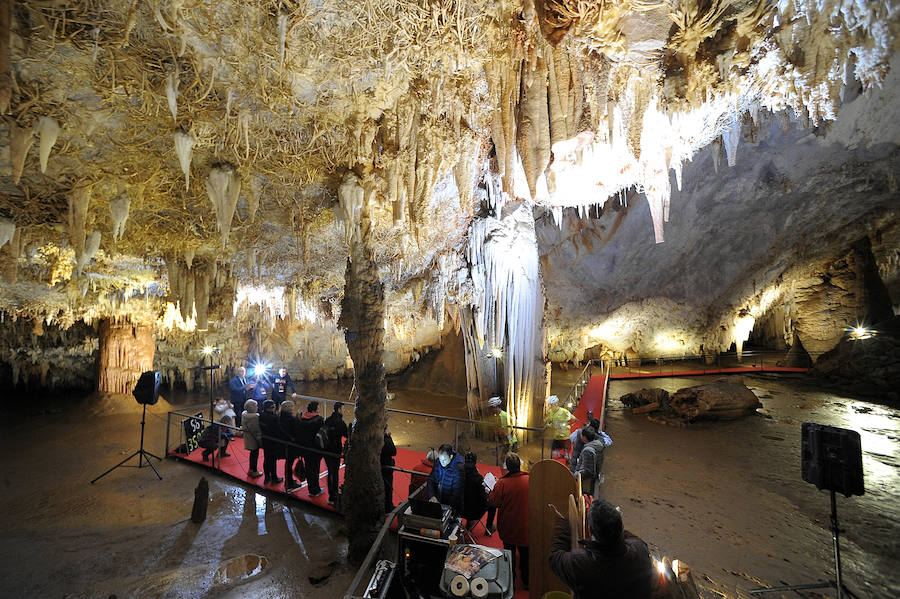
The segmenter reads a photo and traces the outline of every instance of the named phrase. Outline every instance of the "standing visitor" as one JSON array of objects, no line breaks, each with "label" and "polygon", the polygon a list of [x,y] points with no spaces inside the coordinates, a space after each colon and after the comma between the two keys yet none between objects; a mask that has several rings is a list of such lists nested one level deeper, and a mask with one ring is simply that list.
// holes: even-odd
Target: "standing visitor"
[{"label": "standing visitor", "polygon": [[286,368],[283,366],[278,369],[278,375],[273,378],[272,395],[271,399],[279,406],[286,398],[286,391],[289,387],[291,391],[291,398],[293,399],[297,397],[296,390],[290,376],[287,372]]},{"label": "standing visitor", "polygon": [[242,415],[242,425],[244,448],[249,451],[249,463],[250,469],[247,475],[251,478],[257,478],[263,474],[257,470],[259,452],[262,445],[262,435],[259,418],[257,402],[251,399],[245,403],[245,410]]},{"label": "standing visitor", "polygon": [[489,399],[488,406],[494,422],[496,436],[499,444],[502,450],[501,457],[503,460],[508,453],[518,451],[518,439],[509,414],[501,407],[501,398],[496,396]]},{"label": "standing visitor", "polygon": [[331,455],[325,455],[324,460],[328,471],[327,478],[328,500],[329,505],[336,507],[339,490],[339,472],[344,439],[348,438],[348,428],[342,416],[343,402],[335,402],[332,414],[323,422],[327,432],[327,444],[324,449]]},{"label": "standing visitor", "polygon": [[278,419],[279,426],[284,440],[288,442],[285,449],[285,465],[284,469],[285,491],[290,493],[299,489],[302,481],[302,476],[295,482],[294,463],[299,460],[298,469],[299,473],[305,472],[304,464],[302,459],[303,453],[300,447],[302,434],[300,424],[294,413],[294,404],[291,400],[287,400],[282,403]]},{"label": "standing visitor", "polygon": [[241,415],[244,410],[244,405],[249,396],[252,391],[254,384],[248,381],[246,377],[246,369],[243,367],[239,367],[234,377],[230,381],[230,397],[232,405],[236,415],[236,422],[237,426],[241,426]]},{"label": "standing visitor", "polygon": [[281,441],[282,437],[279,424],[279,418],[275,411],[275,403],[271,400],[266,400],[263,404],[263,412],[259,418],[259,422],[262,438],[262,444],[264,452],[263,468],[264,478],[264,484],[278,484],[284,479],[277,476],[277,459],[285,457],[285,447]]},{"label": "standing visitor", "polygon": [[396,464],[394,458],[397,454],[397,450],[392,438],[391,432],[385,424],[383,445],[380,456],[380,460],[383,482],[384,480],[384,510],[386,514],[391,512],[394,508],[393,501],[393,476],[394,472],[392,467]]},{"label": "standing visitor", "polygon": [[518,553],[518,570],[525,590],[528,590],[529,578],[529,475],[521,470],[521,460],[517,454],[512,453],[507,456],[505,463],[507,473],[498,480],[489,495],[489,503],[498,510],[497,520],[499,533],[504,549],[511,550],[514,572],[516,569],[516,553]]},{"label": "standing visitor", "polygon": [[546,399],[547,412],[545,418],[545,427],[548,431],[552,439],[551,452],[551,457],[564,457],[568,459],[569,454],[568,445],[571,432],[570,422],[575,418],[568,410],[559,406],[559,398],[555,395],[551,395]]},{"label": "standing visitor", "polygon": [[[310,401],[307,406],[307,410],[299,417],[299,430],[298,443],[302,446],[300,450],[305,467],[305,473],[310,498],[323,494],[319,481],[319,473],[322,456],[320,452],[321,448],[316,446],[315,440],[320,428],[324,425],[324,420],[318,413],[318,401]],[[291,400],[286,400],[283,404],[292,403]]]}]

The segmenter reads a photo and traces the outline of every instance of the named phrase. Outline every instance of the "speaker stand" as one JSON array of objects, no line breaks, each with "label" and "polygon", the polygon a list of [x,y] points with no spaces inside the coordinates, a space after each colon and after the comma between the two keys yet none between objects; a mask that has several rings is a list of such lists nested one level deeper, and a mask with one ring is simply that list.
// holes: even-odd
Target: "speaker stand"
[{"label": "speaker stand", "polygon": [[[143,404],[143,409],[141,425],[141,433],[140,448],[132,454],[94,479],[90,481],[92,485],[98,480],[110,473],[117,468],[124,466],[124,464],[137,455],[139,459],[139,464],[135,467],[143,468],[143,460],[146,459],[146,463],[151,467],[159,479],[162,479],[160,473],[150,460],[151,457],[161,461],[161,458],[144,449],[144,435],[146,411],[146,404]],[[127,466],[131,468],[136,466]]]},{"label": "speaker stand", "polygon": [[841,599],[845,596],[854,599],[859,599],[842,583],[842,572],[839,543],[839,537],[840,531],[837,514],[836,491],[830,490],[831,504],[831,522],[835,564],[835,569],[836,579],[817,583],[753,589],[749,593],[755,595],[774,592],[808,590],[822,588],[832,588],[836,589],[836,595],[837,599]]}]

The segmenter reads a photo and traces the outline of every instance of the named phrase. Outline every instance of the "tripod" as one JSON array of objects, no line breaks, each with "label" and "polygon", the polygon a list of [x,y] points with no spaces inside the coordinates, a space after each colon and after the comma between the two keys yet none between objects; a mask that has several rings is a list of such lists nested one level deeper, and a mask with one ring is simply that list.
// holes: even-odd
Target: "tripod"
[{"label": "tripod", "polygon": [[160,473],[150,460],[151,457],[161,461],[161,458],[144,449],[144,437],[146,410],[146,404],[144,402],[141,425],[141,433],[140,448],[132,454],[102,474],[90,481],[92,485],[98,480],[124,464],[135,456],[139,456],[139,463],[137,468],[142,468],[144,458],[146,458],[147,463],[154,471],[160,480],[162,479]]},{"label": "tripod", "polygon": [[817,583],[754,589],[748,592],[755,595],[773,592],[802,590],[806,590],[822,588],[834,588],[837,592],[837,599],[841,599],[845,595],[851,598],[858,599],[842,582],[842,574],[839,541],[840,528],[839,527],[837,513],[836,494],[835,490],[830,490],[831,504],[831,522],[834,552],[836,579]]}]

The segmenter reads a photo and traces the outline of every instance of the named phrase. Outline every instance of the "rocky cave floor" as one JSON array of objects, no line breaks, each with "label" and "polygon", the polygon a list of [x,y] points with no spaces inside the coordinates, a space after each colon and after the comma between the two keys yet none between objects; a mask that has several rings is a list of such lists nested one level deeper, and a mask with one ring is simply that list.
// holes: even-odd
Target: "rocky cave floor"
[{"label": "rocky cave floor", "polygon": [[[271,494],[256,493],[223,477],[211,476],[208,519],[199,527],[189,522],[195,487],[204,470],[171,460],[162,461],[160,482],[150,469],[121,468],[91,485],[90,480],[138,448],[140,409],[129,400],[19,398],[0,427],[3,469],[0,526],[4,532],[0,552],[0,597],[295,597],[331,599],[342,595],[355,572],[345,563],[346,535],[341,518]],[[606,456],[604,497],[622,507],[626,527],[648,541],[654,553],[680,559],[690,565],[703,597],[749,597],[747,591],[757,586],[815,582],[833,575],[828,494],[802,481],[800,474],[800,424],[806,420],[855,429],[862,434],[866,495],[838,500],[845,582],[859,597],[885,598],[900,596],[896,572],[900,550],[900,490],[898,483],[900,410],[818,389],[795,377],[753,375],[744,378],[765,405],[760,415],[731,422],[695,424],[684,428],[661,425],[627,413],[612,399],[607,428],[615,443]],[[399,389],[391,407],[458,416],[465,412],[461,397],[448,409],[447,397]],[[418,420],[392,417],[395,438],[403,445],[428,446],[436,433]],[[672,391],[709,380],[701,377],[612,382],[611,399],[643,386],[660,386]],[[240,580],[216,574],[221,565],[245,555],[264,555],[268,565],[252,577]],[[171,404],[163,400],[148,410],[146,449],[162,454],[166,413]],[[325,383],[302,388],[304,393],[335,398],[347,397],[348,383]],[[564,397],[579,372],[554,370],[552,391]],[[203,395],[173,397],[178,408],[203,402]],[[831,597],[834,591],[810,591],[800,596]]]}]

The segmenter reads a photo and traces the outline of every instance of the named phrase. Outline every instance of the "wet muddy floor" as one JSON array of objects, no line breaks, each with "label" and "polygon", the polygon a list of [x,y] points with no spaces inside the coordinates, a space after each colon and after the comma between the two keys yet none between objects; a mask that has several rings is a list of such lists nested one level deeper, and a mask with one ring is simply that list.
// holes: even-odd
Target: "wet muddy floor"
[{"label": "wet muddy floor", "polygon": [[[354,574],[345,562],[346,538],[341,518],[282,498],[252,491],[225,478],[208,475],[211,496],[207,520],[199,526],[190,522],[194,490],[204,470],[167,459],[160,464],[161,482],[149,468],[119,468],[92,485],[89,481],[138,448],[141,410],[128,399],[72,399],[50,402],[5,419],[0,426],[3,493],[0,497],[0,597],[295,597],[331,599],[342,595]],[[900,596],[897,572],[900,538],[900,414],[897,410],[815,389],[796,377],[753,375],[744,379],[765,406],[762,413],[739,421],[695,424],[684,428],[657,424],[625,412],[615,398],[636,388],[657,386],[672,390],[709,381],[707,377],[613,382],[607,430],[615,442],[606,455],[604,497],[622,507],[626,527],[645,539],[655,552],[689,563],[704,597],[746,597],[754,586],[815,582],[833,576],[829,495],[802,481],[800,474],[800,425],[807,420],[858,430],[862,436],[866,495],[838,499],[845,584],[859,597],[890,598]],[[396,388],[392,407],[465,418],[464,399]],[[205,403],[204,395],[177,395],[148,409],[146,449],[163,454],[166,410]],[[391,417],[403,446],[427,445],[437,436],[455,434],[448,422],[421,427],[421,420]],[[297,391],[335,399],[347,398],[349,383],[312,384]],[[554,370],[552,391],[563,397],[579,372]],[[783,596],[834,597],[833,590]]]}]

